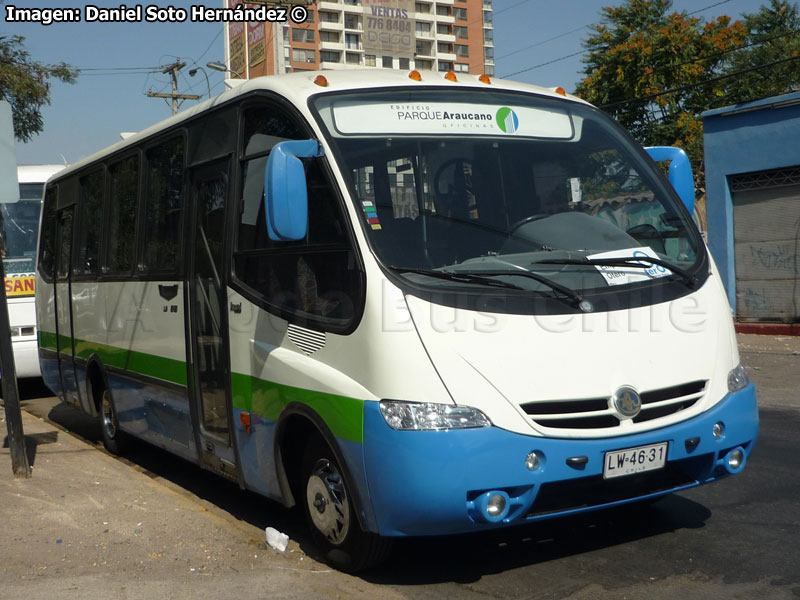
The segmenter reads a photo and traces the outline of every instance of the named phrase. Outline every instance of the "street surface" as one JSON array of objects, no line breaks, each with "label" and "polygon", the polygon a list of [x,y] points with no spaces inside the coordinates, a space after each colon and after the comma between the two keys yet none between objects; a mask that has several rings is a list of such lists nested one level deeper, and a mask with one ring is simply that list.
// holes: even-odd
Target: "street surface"
[{"label": "street surface", "polygon": [[[0,450],[0,558],[0,598],[221,598],[244,597],[304,598],[605,599],[799,599],[800,593],[800,338],[740,335],[741,358],[758,389],[761,420],[760,440],[742,475],[663,499],[650,507],[627,507],[482,535],[398,541],[387,566],[355,577],[339,573],[314,560],[314,550],[300,514],[258,497],[144,443],[123,459],[111,457],[102,449],[96,424],[72,408],[58,403],[40,385],[21,384],[26,433],[35,440],[33,479],[13,480],[7,448]],[[291,537],[288,550],[282,554],[264,545],[264,528],[271,525]]]}]

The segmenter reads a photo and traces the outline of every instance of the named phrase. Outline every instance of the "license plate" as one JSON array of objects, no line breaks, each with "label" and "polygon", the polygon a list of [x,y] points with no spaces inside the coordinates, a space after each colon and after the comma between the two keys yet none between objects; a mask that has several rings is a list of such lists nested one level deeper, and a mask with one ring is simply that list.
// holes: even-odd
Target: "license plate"
[{"label": "license plate", "polygon": [[607,479],[639,473],[663,468],[666,462],[668,442],[654,444],[605,453],[603,477]]}]

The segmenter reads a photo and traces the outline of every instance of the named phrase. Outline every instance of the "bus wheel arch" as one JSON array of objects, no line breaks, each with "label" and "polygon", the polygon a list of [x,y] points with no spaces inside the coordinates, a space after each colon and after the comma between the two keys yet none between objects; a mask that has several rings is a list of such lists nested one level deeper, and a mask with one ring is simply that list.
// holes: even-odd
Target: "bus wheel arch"
[{"label": "bus wheel arch", "polygon": [[91,401],[90,405],[93,410],[93,416],[98,416],[101,411],[101,405],[103,392],[108,386],[105,375],[105,370],[100,359],[96,355],[92,355],[88,361],[86,370],[87,388],[87,396]]},{"label": "bus wheel arch", "polygon": [[107,380],[105,368],[98,357],[92,355],[87,364],[87,385],[94,410],[99,422],[101,437],[104,447],[112,454],[119,455],[124,453],[130,448],[132,440],[119,427],[113,395]]},{"label": "bus wheel arch", "polygon": [[[387,558],[391,545],[390,540],[367,531],[361,497],[335,438],[319,415],[305,405],[289,404],[283,412],[276,427],[275,444],[276,470],[286,506],[297,504],[304,514],[313,538],[322,551],[327,561],[340,570],[355,572],[378,564]],[[335,522],[342,526],[341,535],[325,536],[321,528]],[[324,513],[323,504],[348,512],[337,519]],[[309,505],[313,496],[317,498],[319,513],[312,513],[315,509]],[[327,482],[329,477],[338,481],[335,491]]]}]

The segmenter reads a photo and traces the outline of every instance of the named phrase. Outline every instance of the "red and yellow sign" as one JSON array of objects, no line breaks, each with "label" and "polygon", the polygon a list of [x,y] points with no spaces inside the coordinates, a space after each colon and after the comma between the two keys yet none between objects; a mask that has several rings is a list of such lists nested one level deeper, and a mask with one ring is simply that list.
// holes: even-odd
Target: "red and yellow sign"
[{"label": "red and yellow sign", "polygon": [[5,291],[7,297],[33,296],[35,292],[35,276],[31,276],[9,277],[5,278]]}]

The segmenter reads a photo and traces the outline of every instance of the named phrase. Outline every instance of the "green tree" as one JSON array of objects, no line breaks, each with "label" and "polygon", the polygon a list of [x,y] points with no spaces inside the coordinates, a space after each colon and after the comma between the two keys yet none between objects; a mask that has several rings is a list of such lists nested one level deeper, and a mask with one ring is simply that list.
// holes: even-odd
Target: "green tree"
[{"label": "green tree", "polygon": [[710,23],[683,13],[671,12],[672,0],[626,0],[621,6],[603,8],[601,21],[585,41],[585,78],[578,84],[576,94],[602,107],[633,133],[640,142],[650,145],[673,145],[685,148],[691,160],[698,188],[704,179],[702,140],[702,124],[698,115],[709,106],[709,99],[724,96],[723,81],[697,85],[715,76],[730,51],[744,43],[747,33],[742,23],[723,15]]},{"label": "green tree", "polygon": [[725,72],[736,73],[761,65],[773,65],[764,68],[742,73],[725,81],[725,100],[727,104],[745,102],[781,94],[800,88],[800,16],[797,5],[781,0],[770,0],[769,4],[761,6],[758,12],[751,14],[744,14],[742,21],[747,34],[745,47],[731,54],[725,66]]},{"label": "green tree", "polygon": [[41,107],[50,103],[50,87],[49,80],[57,80],[68,83],[74,83],[78,74],[77,70],[63,62],[56,65],[47,65],[34,61],[24,47],[24,38],[20,36],[0,36],[0,97],[11,104],[12,109],[15,137],[20,141],[26,142],[43,129],[43,120],[40,111]]}]

